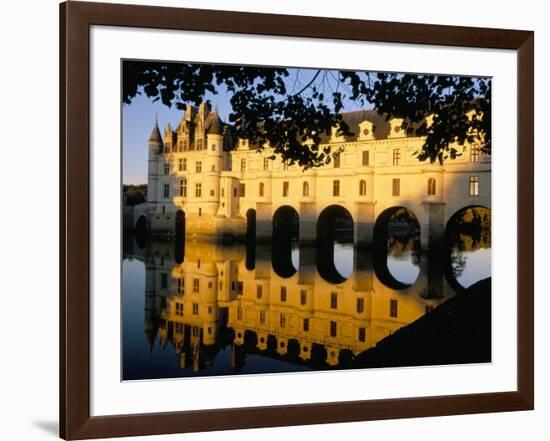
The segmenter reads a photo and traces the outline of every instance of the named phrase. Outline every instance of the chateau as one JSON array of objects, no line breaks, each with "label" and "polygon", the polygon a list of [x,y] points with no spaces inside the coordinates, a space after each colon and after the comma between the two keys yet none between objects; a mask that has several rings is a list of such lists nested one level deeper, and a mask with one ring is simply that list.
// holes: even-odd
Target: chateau
[{"label": "chateau", "polygon": [[353,133],[352,137],[337,136],[336,131],[324,139],[321,147],[328,146],[341,151],[328,165],[304,170],[297,165],[290,166],[279,158],[271,159],[274,150],[268,146],[260,152],[252,148],[247,139],[233,139],[230,126],[222,121],[218,114],[203,103],[198,108],[188,105],[179,124],[175,129],[167,124],[162,135],[157,122],[148,141],[148,190],[145,210],[133,212],[135,223],[145,221],[150,232],[155,235],[172,235],[184,227],[187,237],[243,238],[252,227],[258,240],[271,238],[274,219],[283,209],[294,212],[299,220],[299,238],[302,243],[317,240],[319,220],[326,216],[333,216],[335,208],[349,214],[354,223],[353,240],[355,245],[371,245],[375,223],[400,207],[406,208],[415,215],[421,228],[421,245],[428,249],[430,241],[441,239],[447,223],[455,213],[472,206],[491,207],[491,157],[483,155],[475,145],[466,147],[460,156],[443,164],[418,161],[415,154],[423,146],[423,138],[406,135],[401,128],[401,119],[386,120],[373,110],[355,111],[341,114]]}]

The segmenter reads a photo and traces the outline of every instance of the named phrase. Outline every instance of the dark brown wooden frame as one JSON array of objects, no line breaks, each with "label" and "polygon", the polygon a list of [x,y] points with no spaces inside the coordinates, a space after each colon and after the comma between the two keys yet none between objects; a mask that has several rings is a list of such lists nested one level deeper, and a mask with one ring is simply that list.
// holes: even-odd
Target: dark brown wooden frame
[{"label": "dark brown wooden frame", "polygon": [[[278,15],[80,2],[71,2],[60,4],[60,319],[60,436],[66,439],[77,439],[312,424],[504,411],[529,410],[534,408],[534,352],[533,339],[534,291],[533,260],[534,202],[533,198],[534,112],[534,33],[529,31],[460,27]],[[518,347],[518,391],[464,395],[242,408],[90,417],[90,344],[89,295],[90,232],[89,107],[89,38],[91,25],[205,31],[400,43],[442,45],[516,50],[518,57],[518,165],[518,243]]]}]

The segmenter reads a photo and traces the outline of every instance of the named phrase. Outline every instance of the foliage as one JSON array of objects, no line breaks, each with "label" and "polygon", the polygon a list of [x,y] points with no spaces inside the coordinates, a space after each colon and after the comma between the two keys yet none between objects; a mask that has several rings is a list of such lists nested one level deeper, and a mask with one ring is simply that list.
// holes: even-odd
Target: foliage
[{"label": "foliage", "polygon": [[130,206],[139,204],[145,202],[147,197],[147,184],[141,184],[139,185],[123,185],[123,196],[124,204]]},{"label": "foliage", "polygon": [[[305,168],[323,165],[330,162],[333,153],[329,147],[321,147],[323,137],[335,130],[338,135],[353,136],[352,132],[340,115],[346,101],[350,100],[375,107],[388,118],[404,118],[403,129],[425,137],[425,142],[418,154],[418,160],[443,161],[461,154],[453,144],[462,146],[467,142],[478,142],[485,153],[490,153],[490,79],[484,78],[426,75],[412,75],[318,70],[300,91],[288,90],[289,71],[283,68],[135,61],[124,61],[123,66],[123,103],[130,104],[135,96],[143,92],[155,101],[159,100],[165,105],[184,109],[186,103],[200,104],[207,92],[217,94],[221,90],[228,90],[232,110],[228,118],[237,137],[248,139],[253,147],[260,150],[267,144],[291,164],[297,163]],[[326,81],[329,74],[333,77],[335,86],[326,91]],[[433,115],[432,124],[428,126],[425,121],[426,115]],[[473,111],[473,118],[466,115],[468,111]]]}]

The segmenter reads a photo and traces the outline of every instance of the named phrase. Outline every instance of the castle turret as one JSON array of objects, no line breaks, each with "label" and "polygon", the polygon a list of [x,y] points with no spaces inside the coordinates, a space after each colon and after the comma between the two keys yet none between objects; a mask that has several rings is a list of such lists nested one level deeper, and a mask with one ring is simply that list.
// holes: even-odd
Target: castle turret
[{"label": "castle turret", "polygon": [[159,199],[159,182],[160,169],[162,158],[163,143],[157,120],[148,141],[148,177],[147,200],[149,219],[152,219],[155,211],[157,202]]}]

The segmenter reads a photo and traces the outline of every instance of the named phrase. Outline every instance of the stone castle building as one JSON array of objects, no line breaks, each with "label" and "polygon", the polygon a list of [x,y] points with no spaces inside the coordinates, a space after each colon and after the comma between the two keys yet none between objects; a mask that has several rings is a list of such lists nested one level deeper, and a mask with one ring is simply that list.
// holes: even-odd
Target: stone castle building
[{"label": "stone castle building", "polygon": [[246,139],[233,139],[230,128],[207,104],[201,104],[198,108],[188,105],[179,124],[175,129],[167,124],[162,135],[157,123],[149,137],[148,176],[148,190],[145,217],[150,233],[170,236],[183,227],[188,237],[243,237],[251,227],[259,240],[271,238],[274,218],[283,210],[294,212],[299,221],[299,238],[303,243],[317,240],[320,219],[338,212],[346,212],[354,222],[353,240],[356,245],[370,245],[376,222],[401,206],[415,215],[421,228],[421,244],[427,248],[430,241],[441,239],[447,223],[455,213],[472,206],[491,207],[491,158],[474,145],[466,147],[460,157],[440,163],[419,162],[414,153],[422,148],[423,138],[404,134],[399,118],[388,121],[371,109],[341,114],[355,136],[345,137],[334,134],[325,137],[322,145],[341,151],[328,165],[304,170],[297,165],[290,166],[278,158],[271,159],[274,150],[268,147],[259,152],[251,147]]}]

